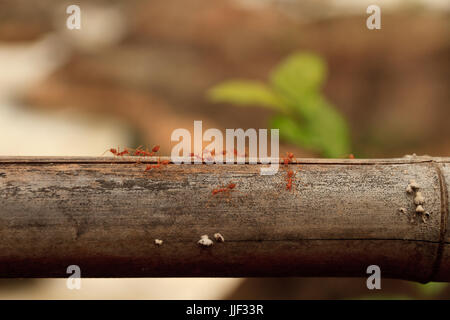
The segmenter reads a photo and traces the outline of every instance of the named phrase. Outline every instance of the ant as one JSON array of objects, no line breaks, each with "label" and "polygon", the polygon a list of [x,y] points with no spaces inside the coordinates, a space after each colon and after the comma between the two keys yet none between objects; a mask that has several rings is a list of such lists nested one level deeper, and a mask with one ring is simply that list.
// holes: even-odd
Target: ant
[{"label": "ant", "polygon": [[[229,184],[225,186],[221,186],[220,188],[216,188],[211,191],[213,197],[217,196],[219,194],[227,195],[228,197],[227,202],[230,202],[231,191],[232,192],[234,188],[235,190],[236,184],[234,183],[229,183]],[[214,200],[212,199],[210,199],[207,203],[207,205],[205,206],[209,207],[209,203]]]},{"label": "ant", "polygon": [[156,145],[152,148],[152,152],[155,153],[157,153],[159,151],[160,147],[160,145]]},{"label": "ant", "polygon": [[115,156],[117,156],[118,152],[117,149],[113,148],[110,149],[105,151],[102,155],[103,155],[107,152],[109,151],[110,152]]},{"label": "ant", "polygon": [[125,154],[129,154],[129,152],[126,148],[124,151],[120,152],[117,153],[117,156],[124,156]]},{"label": "ant", "polygon": [[287,179],[286,177],[287,182],[286,186],[286,190],[291,191],[292,189],[292,184],[294,175],[295,177],[295,172],[291,170],[289,170],[287,174]]},{"label": "ant", "polygon": [[142,149],[142,146],[140,146],[136,148],[135,151],[134,155],[137,156],[151,156],[151,153]]},{"label": "ant", "polygon": [[[291,191],[292,189],[293,180],[294,180],[296,172],[295,172],[291,170],[287,171],[287,176],[286,178],[287,182],[286,186],[286,190]],[[286,157],[283,157],[283,164],[286,166],[288,166],[292,161],[294,157],[294,154],[291,152],[287,152],[286,155]]]},{"label": "ant", "polygon": [[157,162],[158,163],[154,165],[148,164],[145,169],[144,172],[146,172],[152,169],[156,169],[161,167],[161,165],[168,165],[170,162],[170,160],[163,160],[161,163],[160,158],[159,158]]},{"label": "ant", "polygon": [[160,147],[159,145],[155,145],[152,149],[152,152],[149,152],[147,147],[147,150],[144,150],[142,145],[140,145],[140,146],[135,149],[134,148],[135,152],[134,155],[137,156],[141,155],[144,156],[151,156],[155,153],[159,151]]},{"label": "ant", "polygon": [[152,156],[159,151],[160,147],[159,145],[155,145],[152,149],[152,152],[149,152],[147,148],[147,150],[143,150],[141,145],[135,151],[135,155],[137,156],[139,155],[151,157]]},{"label": "ant", "polygon": [[287,174],[288,179],[289,178],[292,178],[294,176],[294,172],[291,170],[289,170]]},{"label": "ant", "polygon": [[125,154],[129,154],[129,152],[127,148],[124,148],[124,150],[120,152],[120,148],[114,149],[116,148],[111,148],[107,150],[102,154],[103,156],[106,152],[110,152],[111,153],[115,156],[124,156]]},{"label": "ant", "polygon": [[[131,149],[134,150],[134,156],[152,157],[154,154],[154,153],[159,151],[160,147],[159,145],[154,146],[151,153],[148,149],[148,146],[144,151],[142,144],[135,149]],[[148,166],[147,166],[145,170],[146,171],[150,170],[152,168]],[[136,164],[140,164],[142,162],[138,159],[136,163]]]},{"label": "ant", "polygon": [[230,192],[232,190],[236,187],[236,184],[234,183],[230,183],[225,187],[224,187],[217,189],[213,189],[212,191],[212,195],[215,195],[221,192],[226,193],[226,192]]},{"label": "ant", "polygon": [[294,154],[291,152],[287,152],[286,155],[287,156],[283,158],[283,164],[286,165],[287,165],[292,162],[293,157],[294,159]]}]

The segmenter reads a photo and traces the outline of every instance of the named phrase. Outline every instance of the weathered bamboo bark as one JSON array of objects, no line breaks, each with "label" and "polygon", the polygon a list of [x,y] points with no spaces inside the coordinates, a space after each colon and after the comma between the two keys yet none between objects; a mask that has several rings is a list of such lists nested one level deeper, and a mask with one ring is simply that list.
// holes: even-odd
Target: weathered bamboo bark
[{"label": "weathered bamboo bark", "polygon": [[[260,165],[170,165],[144,173],[144,164],[136,164],[134,159],[92,158],[18,158],[0,157],[0,277],[66,277],[66,266],[79,264],[83,277],[238,276],[366,276],[367,265],[380,265],[382,276],[420,281],[450,281],[450,234],[447,230],[450,175],[450,158],[423,157],[377,160],[338,160],[298,159],[288,168],[297,172],[291,193],[286,190],[286,169],[282,166],[275,176],[260,176]],[[412,178],[418,183],[425,200],[424,208],[431,214],[425,223],[415,211],[414,197],[405,191]],[[196,244],[201,235],[208,234],[211,239],[216,231],[224,235],[225,241],[206,248]],[[228,194],[212,195],[211,190],[230,182],[236,183],[236,188]],[[164,240],[161,246],[154,245],[154,239]]]}]

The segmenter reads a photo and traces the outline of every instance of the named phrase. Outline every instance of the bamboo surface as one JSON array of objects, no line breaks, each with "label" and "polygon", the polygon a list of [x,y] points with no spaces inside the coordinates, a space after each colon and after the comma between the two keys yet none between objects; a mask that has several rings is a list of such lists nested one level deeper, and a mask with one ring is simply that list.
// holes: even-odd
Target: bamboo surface
[{"label": "bamboo surface", "polygon": [[[382,277],[421,281],[450,281],[450,234],[447,230],[450,175],[450,158],[412,157],[393,159],[297,159],[271,176],[260,176],[261,164],[195,164],[170,165],[144,172],[146,164],[156,162],[156,158],[143,159],[137,164],[135,158],[0,157],[0,277],[67,277],[66,269],[70,265],[80,265],[82,277],[146,277],[199,276],[203,277],[280,276],[367,276],[366,269],[369,265],[380,265]],[[410,180],[416,180],[425,199],[424,209],[431,214],[426,222],[415,211],[414,196],[405,192]],[[233,190],[212,195],[212,190],[231,183],[237,184]],[[205,233],[213,240],[213,246],[205,247],[197,243]],[[295,172],[292,191],[286,190],[288,169]],[[224,236],[225,242],[217,242],[212,238],[216,232]],[[162,245],[156,245],[154,239],[164,240]]]}]

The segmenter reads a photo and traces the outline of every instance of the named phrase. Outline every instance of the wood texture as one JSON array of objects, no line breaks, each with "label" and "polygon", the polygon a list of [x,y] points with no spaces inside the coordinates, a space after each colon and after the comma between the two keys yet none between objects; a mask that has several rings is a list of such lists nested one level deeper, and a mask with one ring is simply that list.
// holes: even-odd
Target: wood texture
[{"label": "wood texture", "polygon": [[[145,163],[156,161],[148,159],[139,165],[131,158],[22,158],[0,157],[0,277],[66,277],[66,266],[79,264],[83,277],[246,276],[367,276],[366,268],[373,264],[380,266],[383,277],[421,281],[450,281],[450,242],[448,210],[450,175],[450,158],[415,157],[396,159],[363,160],[331,159],[298,159],[288,168],[297,172],[292,192],[286,191],[286,168],[282,166],[275,176],[260,176],[260,165],[177,165],[171,164],[144,174]],[[410,179],[416,180],[426,201],[424,207],[432,216],[424,223],[416,213],[412,196],[405,192]],[[211,239],[216,231],[224,235],[225,241],[206,248],[196,244],[201,235],[208,234]],[[231,182],[236,183],[236,188],[229,194],[211,195],[213,189]],[[165,242],[160,247],[154,244],[156,238]],[[399,212],[399,208],[407,209],[406,213]]]}]

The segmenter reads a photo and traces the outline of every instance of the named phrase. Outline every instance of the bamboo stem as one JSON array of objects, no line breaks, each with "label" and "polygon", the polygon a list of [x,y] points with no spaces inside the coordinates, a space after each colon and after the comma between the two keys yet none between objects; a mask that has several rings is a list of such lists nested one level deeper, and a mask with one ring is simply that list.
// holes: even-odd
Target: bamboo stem
[{"label": "bamboo stem", "polygon": [[[282,166],[275,176],[260,176],[260,164],[186,165],[169,165],[144,173],[145,163],[155,163],[157,158],[147,159],[136,165],[136,158],[0,157],[0,277],[67,277],[66,267],[79,264],[83,277],[254,276],[367,276],[366,268],[373,264],[380,266],[383,277],[421,281],[450,281],[450,235],[447,231],[450,172],[450,158],[419,157],[395,159],[297,159],[287,167]],[[431,215],[425,223],[415,211],[414,196],[405,191],[411,179],[416,181],[425,200],[423,207]],[[216,232],[224,236],[225,242],[203,247],[197,243],[201,236],[207,234],[211,240]],[[212,190],[231,183],[236,183],[235,189],[212,196]],[[286,190],[286,173],[288,169],[296,172],[291,191]],[[163,245],[155,245],[154,239],[163,239]]]}]

